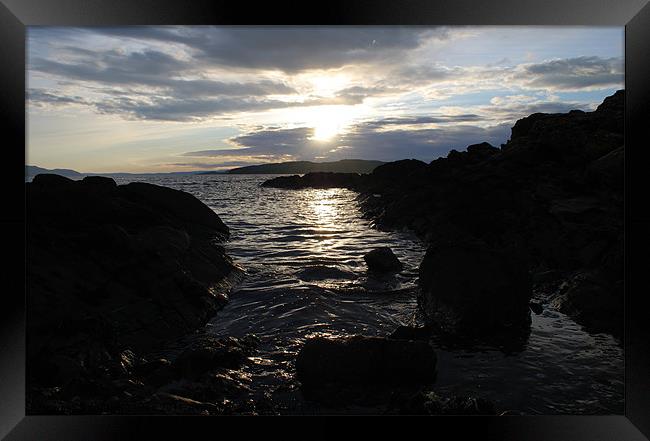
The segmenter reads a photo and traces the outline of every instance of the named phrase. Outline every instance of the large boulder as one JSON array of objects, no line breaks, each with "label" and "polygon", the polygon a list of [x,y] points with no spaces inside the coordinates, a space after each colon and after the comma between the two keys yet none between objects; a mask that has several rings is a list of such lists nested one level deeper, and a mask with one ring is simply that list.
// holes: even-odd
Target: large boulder
[{"label": "large boulder", "polygon": [[[79,395],[84,399],[97,390],[95,383],[110,384],[114,376],[120,374],[125,351],[143,354],[200,328],[225,304],[229,290],[242,274],[226,253],[222,243],[228,234],[228,229],[216,213],[190,194],[149,184],[118,185],[108,177],[89,177],[76,181],[54,175],[37,175],[31,183],[26,183],[27,280],[27,355],[30,392],[43,385],[62,388],[63,394],[74,393],[69,384],[76,382]],[[39,400],[31,400],[33,411],[39,411]]]},{"label": "large boulder", "polygon": [[506,329],[525,328],[530,322],[529,304],[532,288],[526,265],[514,256],[491,248],[482,241],[467,239],[459,242],[441,242],[429,247],[419,269],[421,291],[419,302],[429,321],[445,331],[453,333],[483,334]]},{"label": "large boulder", "polygon": [[376,248],[364,255],[364,259],[370,271],[382,273],[395,272],[402,271],[403,265],[389,247],[379,247],[381,248]]},{"label": "large boulder", "polygon": [[328,338],[320,337],[308,339],[298,354],[296,361],[296,373],[303,386],[310,388],[322,386],[330,383],[349,384],[406,384],[431,382],[435,378],[436,368],[436,356],[432,347],[425,342],[417,341],[396,340],[379,337],[354,336],[346,338]]},{"label": "large boulder", "polygon": [[147,183],[135,182],[119,187],[120,195],[125,198],[136,203],[140,203],[150,206],[154,209],[170,215],[190,224],[198,224],[209,228],[214,231],[217,231],[226,236],[229,232],[228,228],[214,211],[191,194],[170,188]]}]

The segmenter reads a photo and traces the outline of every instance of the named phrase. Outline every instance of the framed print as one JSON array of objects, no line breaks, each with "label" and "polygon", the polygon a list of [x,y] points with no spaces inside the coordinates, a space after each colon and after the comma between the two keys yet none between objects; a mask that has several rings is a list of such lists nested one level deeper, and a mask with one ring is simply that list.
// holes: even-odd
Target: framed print
[{"label": "framed print", "polygon": [[[650,435],[650,331],[645,317],[643,278],[650,220],[644,212],[648,96],[650,7],[644,1],[458,2],[331,2],[319,8],[205,2],[3,1],[2,12],[2,117],[8,155],[3,175],[5,249],[0,434],[8,439],[112,439],[175,438],[199,431],[209,436],[238,416],[346,416],[435,417],[435,427],[466,439],[533,440],[644,440]],[[427,418],[409,419],[427,427]]]}]

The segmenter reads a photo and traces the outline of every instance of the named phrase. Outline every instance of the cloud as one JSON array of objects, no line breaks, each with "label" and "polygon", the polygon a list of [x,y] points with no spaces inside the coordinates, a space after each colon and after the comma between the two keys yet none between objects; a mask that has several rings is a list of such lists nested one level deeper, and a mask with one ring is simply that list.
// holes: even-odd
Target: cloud
[{"label": "cloud", "polygon": [[55,94],[42,89],[29,89],[27,92],[27,99],[31,101],[34,105],[40,106],[50,104],[56,105],[79,104],[85,105],[89,103],[81,97],[75,96],[64,96]]},{"label": "cloud", "polygon": [[337,68],[351,64],[385,61],[403,51],[417,48],[429,38],[448,39],[449,29],[441,27],[433,28],[389,27],[378,28],[368,27],[258,27],[253,28],[233,27],[200,27],[130,27],[93,29],[93,32],[106,36],[171,44],[179,44],[192,51],[194,60],[204,63],[252,69],[278,70],[293,73],[304,70]]},{"label": "cloud", "polygon": [[557,59],[534,64],[527,64],[519,66],[514,76],[515,80],[521,83],[523,87],[534,89],[570,90],[601,89],[619,87],[624,83],[624,70],[622,58],[603,58],[595,56],[584,56],[575,58]]},{"label": "cloud", "polygon": [[429,124],[446,124],[466,122],[474,122],[481,121],[485,118],[475,114],[460,114],[456,115],[423,116],[392,117],[382,119],[365,123],[365,126],[369,128],[371,127],[380,128],[398,125],[405,126]]},{"label": "cloud", "polygon": [[[445,65],[444,60],[425,56],[433,41],[446,43],[457,36],[447,28],[375,27],[277,27],[269,28],[213,27],[136,26],[111,28],[30,28],[29,74],[40,78],[29,98],[35,106],[84,105],[101,114],[114,114],[130,119],[185,122],[229,117],[243,113],[309,106],[363,104],[373,98],[393,112],[401,102],[412,112],[415,108],[426,109],[439,102],[482,91],[587,90],[620,87],[623,79],[621,58],[579,57],[510,66],[505,58],[492,65],[483,63],[472,66]],[[337,73],[346,78],[339,86],[320,90],[308,80],[314,69],[320,69],[318,75],[326,77]],[[444,122],[430,120],[430,124]]]},{"label": "cloud", "polygon": [[574,110],[591,111],[595,110],[595,105],[591,104],[568,101],[559,101],[556,96],[552,101],[545,97],[534,96],[526,95],[508,95],[491,98],[490,105],[484,106],[480,106],[477,110],[487,117],[497,120],[506,120],[514,122],[519,119],[535,113],[564,113]]},{"label": "cloud", "polygon": [[209,150],[190,152],[185,153],[185,156],[216,157],[227,156],[259,156],[259,155],[276,157],[289,155],[291,156],[300,157],[312,142],[310,138],[314,135],[314,128],[304,127],[299,128],[281,129],[266,129],[256,130],[246,134],[240,135],[230,139],[232,143],[239,146],[239,148],[231,149]]},{"label": "cloud", "polygon": [[288,103],[272,100],[249,98],[237,98],[223,97],[211,99],[183,99],[163,97],[143,98],[145,99],[124,97],[101,101],[93,104],[99,113],[112,114],[123,116],[129,116],[133,119],[180,122],[191,121],[198,121],[224,114],[248,111],[259,111],[283,107],[287,107]]},{"label": "cloud", "polygon": [[[428,161],[447,154],[450,149],[463,149],[469,145],[485,141],[498,145],[506,141],[510,133],[511,124],[503,124],[485,128],[476,126],[463,124],[438,128],[414,129],[394,129],[395,121],[389,119],[384,124],[381,120],[361,123],[354,126],[347,132],[339,135],[329,142],[312,141],[313,129],[308,127],[285,129],[261,129],[231,138],[231,142],[240,147],[235,149],[207,150],[184,153],[187,156],[208,157],[212,158],[237,156],[244,157],[248,155],[270,157],[276,160],[315,160],[332,160],[350,158],[359,158],[392,161],[408,157]],[[404,122],[413,123],[416,119],[403,118]],[[428,123],[427,119],[421,119],[420,123]]]},{"label": "cloud", "polygon": [[206,162],[191,162],[177,163],[163,164],[167,166],[172,166],[193,169],[211,169],[209,170],[224,168],[240,167],[242,166],[255,165],[264,163],[264,160],[257,160],[254,159],[250,160],[228,161],[214,163]]},{"label": "cloud", "polygon": [[250,97],[272,95],[294,94],[296,91],[283,82],[264,79],[252,82],[226,82],[208,78],[183,78],[194,71],[191,64],[161,52],[151,51],[125,53],[113,50],[104,52],[94,52],[78,60],[65,63],[58,61],[41,58],[32,59],[28,68],[33,72],[38,72],[54,76],[68,84],[73,80],[84,83],[89,83],[104,86],[104,92],[114,95],[124,95],[136,93],[144,95],[161,95],[171,99],[223,96],[241,96]]},{"label": "cloud", "polygon": [[190,65],[160,52],[150,51],[140,53],[118,54],[113,50],[106,53],[95,54],[94,59],[87,59],[74,63],[65,63],[39,58],[35,59],[29,67],[33,71],[55,75],[68,81],[72,79],[87,82],[92,82],[116,86],[143,86],[162,89],[169,96],[183,97],[228,95],[239,96],[256,96],[274,94],[291,94],[297,91],[284,83],[267,80],[246,83],[236,82],[224,82],[211,79],[185,79],[176,77],[192,69]]}]

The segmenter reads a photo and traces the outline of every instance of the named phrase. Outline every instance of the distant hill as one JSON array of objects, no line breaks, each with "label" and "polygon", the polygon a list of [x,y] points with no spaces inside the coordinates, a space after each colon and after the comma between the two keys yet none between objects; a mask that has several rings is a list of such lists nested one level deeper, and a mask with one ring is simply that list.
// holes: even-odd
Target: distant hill
[{"label": "distant hill", "polygon": [[38,174],[55,174],[71,178],[80,178],[86,175],[70,169],[46,169],[38,166],[26,165],[25,174],[26,177],[32,177]]},{"label": "distant hill", "polygon": [[178,175],[201,174],[197,171],[179,172],[145,173],[132,173],[124,172],[102,173],[90,173],[80,172],[70,169],[48,169],[31,165],[25,165],[26,169],[25,174],[26,178],[32,178],[39,174],[55,174],[74,179],[80,179],[86,176],[104,176],[116,178],[117,177],[127,178],[133,176],[160,175]]},{"label": "distant hill", "polygon": [[361,173],[365,174],[370,173],[377,167],[385,163],[381,161],[352,159],[347,159],[333,162],[326,162],[296,161],[280,163],[274,163],[236,168],[228,171],[229,174],[302,174],[312,172],[328,172],[351,173]]}]

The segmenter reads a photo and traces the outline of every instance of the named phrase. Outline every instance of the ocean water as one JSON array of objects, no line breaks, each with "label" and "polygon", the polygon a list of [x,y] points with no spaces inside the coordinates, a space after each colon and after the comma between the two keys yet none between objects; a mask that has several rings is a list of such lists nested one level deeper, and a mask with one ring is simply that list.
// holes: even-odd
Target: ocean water
[{"label": "ocean water", "polygon": [[[425,251],[423,244],[408,231],[386,232],[375,229],[369,220],[363,218],[352,191],[341,189],[310,189],[295,191],[259,187],[261,183],[272,175],[144,175],[115,179],[119,184],[140,180],[192,193],[215,211],[230,228],[232,237],[226,246],[228,252],[245,271],[246,277],[231,295],[230,303],[207,324],[207,331],[218,336],[256,334],[261,341],[259,354],[238,374],[256,396],[269,397],[287,413],[318,411],[303,399],[293,377],[295,356],[306,338],[318,335],[335,336],[353,334],[388,336],[400,324],[416,324],[421,321],[416,299],[418,265]],[[437,345],[438,373],[433,390],[442,394],[474,395],[492,400],[499,411],[510,410],[527,414],[623,414],[624,360],[621,345],[609,335],[588,333],[566,315],[547,307],[541,315],[532,315],[531,332],[526,344],[513,353],[482,345]],[[390,246],[404,265],[404,270],[397,275],[377,277],[367,273],[362,255],[378,246]],[[381,409],[364,409],[370,413]]]}]

